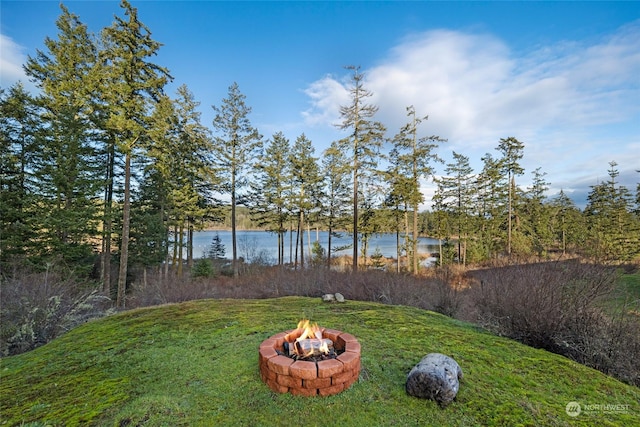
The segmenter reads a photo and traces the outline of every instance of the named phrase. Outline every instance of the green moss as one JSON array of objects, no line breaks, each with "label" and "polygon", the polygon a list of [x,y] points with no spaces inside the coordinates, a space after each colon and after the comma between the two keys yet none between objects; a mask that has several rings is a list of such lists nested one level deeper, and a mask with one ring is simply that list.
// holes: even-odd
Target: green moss
[{"label": "green moss", "polygon": [[[37,422],[55,425],[204,425],[392,425],[527,426],[550,425],[628,425],[639,416],[640,391],[562,357],[483,332],[474,326],[415,308],[352,301],[342,304],[324,304],[318,299],[291,297],[265,300],[207,300],[135,310],[83,325],[53,342],[30,353],[1,360],[0,404],[2,425]],[[273,393],[260,381],[257,366],[257,347],[271,335],[295,327],[300,318],[309,318],[323,326],[347,331],[358,337],[362,346],[362,369],[359,381],[344,393],[326,398],[305,398]],[[443,410],[433,402],[410,397],[403,390],[407,372],[429,351],[452,355],[465,372],[456,401]],[[614,412],[595,411],[573,418],[566,415],[565,405],[573,400],[585,405],[629,405],[627,410]]]}]

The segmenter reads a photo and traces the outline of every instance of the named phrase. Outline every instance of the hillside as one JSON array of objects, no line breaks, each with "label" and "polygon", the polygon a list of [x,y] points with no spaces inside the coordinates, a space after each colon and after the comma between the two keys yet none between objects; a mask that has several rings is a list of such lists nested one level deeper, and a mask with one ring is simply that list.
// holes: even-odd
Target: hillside
[{"label": "hillside", "polygon": [[[419,426],[432,425],[468,426],[475,425],[534,426],[585,425],[638,425],[640,390],[559,356],[483,332],[471,325],[416,308],[349,301],[343,304],[325,304],[315,298],[289,297],[259,300],[205,300],[134,310],[85,324],[35,351],[0,360],[0,425],[33,425],[180,426],[245,425],[258,426],[309,425],[363,426],[393,425]],[[294,327],[301,318],[308,318],[322,326],[343,330],[357,336],[362,346],[362,368],[359,380],[348,390],[335,396],[310,398],[274,394],[259,379],[256,348],[271,335]],[[456,358],[465,373],[456,402],[443,410],[434,403],[410,397],[403,391],[407,372],[428,352],[442,352]],[[565,410],[568,402],[579,402],[584,410],[576,417],[569,417]]]}]

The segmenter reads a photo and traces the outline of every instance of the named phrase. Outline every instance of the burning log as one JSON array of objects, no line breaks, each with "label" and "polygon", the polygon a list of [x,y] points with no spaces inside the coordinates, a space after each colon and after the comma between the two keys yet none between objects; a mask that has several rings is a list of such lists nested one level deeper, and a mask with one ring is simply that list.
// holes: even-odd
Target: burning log
[{"label": "burning log", "polygon": [[286,356],[296,359],[308,359],[322,360],[328,357],[336,357],[333,340],[327,338],[323,338],[323,333],[324,329],[315,324],[311,324],[308,320],[301,320],[296,330],[286,336],[283,346],[284,352]]},{"label": "burning log", "polygon": [[290,356],[296,355],[303,358],[307,358],[324,355],[333,352],[333,341],[329,339],[324,338],[322,339],[307,339],[297,340],[293,343],[290,343],[288,347]]}]

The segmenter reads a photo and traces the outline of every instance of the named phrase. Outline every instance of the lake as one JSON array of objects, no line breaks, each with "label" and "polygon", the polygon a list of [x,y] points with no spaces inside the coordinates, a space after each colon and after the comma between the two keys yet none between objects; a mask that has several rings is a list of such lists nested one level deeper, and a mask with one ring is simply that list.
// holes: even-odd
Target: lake
[{"label": "lake", "polygon": [[[277,262],[278,249],[277,244],[277,235],[271,232],[251,230],[237,231],[238,256],[250,261],[258,257],[266,261]],[[225,256],[231,259],[232,251],[231,230],[208,231],[194,231],[194,257],[199,258],[205,255],[211,245],[214,236],[218,235],[225,248]],[[374,235],[369,242],[368,254],[372,255],[377,248],[386,257],[396,258],[396,233],[383,233]],[[317,240],[327,250],[328,232],[324,231],[312,231],[304,234],[305,256],[310,253],[309,247]],[[420,237],[418,247],[418,252],[424,255],[438,251],[438,240],[430,238]],[[341,238],[332,237],[332,247],[351,245],[353,239],[351,235],[343,233]],[[285,236],[285,261],[289,261],[290,253],[290,236],[288,232]],[[353,249],[349,248],[338,252],[331,251],[333,255],[352,255]],[[295,251],[295,232],[293,238],[293,251]],[[363,249],[360,244],[359,250]]]}]

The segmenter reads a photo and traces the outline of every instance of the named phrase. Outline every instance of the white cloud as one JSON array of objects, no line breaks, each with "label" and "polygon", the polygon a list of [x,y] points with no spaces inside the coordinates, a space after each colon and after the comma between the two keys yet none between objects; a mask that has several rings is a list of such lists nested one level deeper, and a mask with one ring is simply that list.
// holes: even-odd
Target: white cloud
[{"label": "white cloud", "polygon": [[[387,126],[390,135],[394,135],[407,120],[405,107],[413,104],[419,116],[430,115],[423,127],[423,133],[439,135],[449,141],[440,151],[447,154],[454,150],[470,157],[472,166],[479,168],[480,157],[487,152],[499,155],[494,150],[500,138],[514,136],[525,143],[524,167],[527,174],[520,180],[526,186],[532,171],[539,166],[555,188],[596,183],[596,178],[605,176],[609,161],[617,160],[622,176],[636,176],[628,172],[640,166],[640,154],[633,149],[640,139],[640,21],[635,21],[608,35],[586,41],[562,41],[517,55],[506,42],[492,35],[443,30],[430,31],[406,37],[376,65],[365,71],[365,87],[374,93],[371,102],[380,108],[376,118]],[[306,92],[313,107],[304,113],[307,124],[335,124],[340,105],[348,103],[347,82],[327,76],[310,85]]]},{"label": "white cloud", "polygon": [[[430,115],[428,133],[435,133],[465,147],[483,145],[493,148],[500,137],[515,135],[522,139],[536,136],[550,128],[571,126],[579,128],[627,120],[640,110],[638,76],[640,72],[640,22],[621,28],[619,32],[590,46],[567,42],[538,49],[523,57],[515,57],[505,42],[491,35],[438,30],[415,35],[406,39],[392,50],[379,64],[366,71],[366,87],[374,93],[372,101],[380,107],[377,119],[386,124],[393,134],[406,121],[405,106],[414,105],[419,115]],[[311,100],[312,108],[304,113],[307,124],[334,123],[347,94],[344,83],[330,76],[326,76],[308,86],[306,93]]]},{"label": "white cloud", "polygon": [[334,126],[339,120],[339,110],[341,105],[346,105],[349,101],[349,94],[344,84],[339,82],[329,75],[312,83],[304,92],[310,99],[311,107],[302,113],[306,124],[312,126],[322,124]]},{"label": "white cloud", "polygon": [[0,87],[7,88],[20,80],[26,84],[28,80],[21,66],[26,62],[26,57],[23,52],[23,48],[14,42],[10,37],[0,34]]}]

